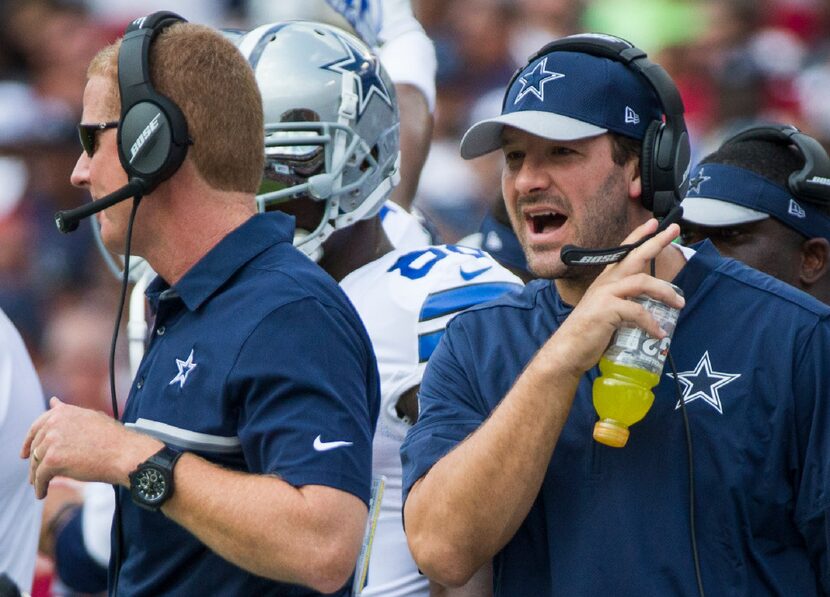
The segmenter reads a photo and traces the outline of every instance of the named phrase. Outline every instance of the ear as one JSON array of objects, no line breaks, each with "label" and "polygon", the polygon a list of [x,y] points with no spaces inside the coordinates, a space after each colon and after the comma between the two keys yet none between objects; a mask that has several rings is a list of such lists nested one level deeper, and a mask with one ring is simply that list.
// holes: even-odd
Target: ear
[{"label": "ear", "polygon": [[629,197],[633,200],[639,201],[642,194],[642,181],[640,165],[640,158],[632,158],[624,167],[625,174],[628,187]]},{"label": "ear", "polygon": [[812,286],[828,273],[828,269],[830,269],[830,243],[827,239],[821,238],[812,238],[803,242],[801,249],[801,264],[799,274],[799,278],[802,283],[807,286]]}]

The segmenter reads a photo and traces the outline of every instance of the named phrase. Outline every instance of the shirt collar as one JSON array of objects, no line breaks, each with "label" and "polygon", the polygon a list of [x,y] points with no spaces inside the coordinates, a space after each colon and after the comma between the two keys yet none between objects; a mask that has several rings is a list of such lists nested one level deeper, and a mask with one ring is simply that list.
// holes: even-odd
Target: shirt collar
[{"label": "shirt collar", "polygon": [[707,239],[700,243],[693,245],[694,253],[672,282],[682,289],[687,302],[699,287],[707,276],[717,267],[723,259],[709,239]]},{"label": "shirt collar", "polygon": [[294,227],[294,218],[280,212],[270,212],[253,216],[228,234],[206,254],[172,287],[159,276],[148,287],[146,295],[154,305],[163,298],[179,297],[191,312],[197,309],[241,268],[253,258],[272,246],[282,242],[292,242]]}]

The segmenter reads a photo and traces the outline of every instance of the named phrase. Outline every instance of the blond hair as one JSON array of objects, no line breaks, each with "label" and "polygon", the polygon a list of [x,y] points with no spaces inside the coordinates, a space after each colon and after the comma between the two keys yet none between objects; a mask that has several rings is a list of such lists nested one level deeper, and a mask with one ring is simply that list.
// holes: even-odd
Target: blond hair
[{"label": "blond hair", "polygon": [[[209,27],[188,23],[177,23],[165,29],[154,39],[150,52],[150,75],[154,88],[178,105],[185,117],[193,144],[188,151],[188,156],[204,180],[215,189],[251,193],[259,188],[264,165],[264,125],[261,96],[252,69],[233,43]],[[102,76],[112,81],[106,103],[111,104],[114,116],[120,113],[120,94],[118,86],[118,55],[121,44],[119,40],[100,51],[90,63],[87,77]]]}]

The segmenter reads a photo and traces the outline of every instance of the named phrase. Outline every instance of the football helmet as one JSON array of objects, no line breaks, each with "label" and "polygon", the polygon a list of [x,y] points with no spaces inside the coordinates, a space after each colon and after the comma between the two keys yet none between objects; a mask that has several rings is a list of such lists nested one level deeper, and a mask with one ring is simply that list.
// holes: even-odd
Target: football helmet
[{"label": "football helmet", "polygon": [[321,245],[333,231],[374,216],[399,180],[399,114],[393,85],[379,60],[361,40],[333,26],[303,21],[289,21],[258,27],[238,40],[238,46],[253,68],[262,94],[265,117],[265,142],[266,166],[257,201],[259,211],[278,209],[281,203],[305,197],[323,205],[320,221],[306,227],[299,221],[294,244],[313,260],[322,256]]}]

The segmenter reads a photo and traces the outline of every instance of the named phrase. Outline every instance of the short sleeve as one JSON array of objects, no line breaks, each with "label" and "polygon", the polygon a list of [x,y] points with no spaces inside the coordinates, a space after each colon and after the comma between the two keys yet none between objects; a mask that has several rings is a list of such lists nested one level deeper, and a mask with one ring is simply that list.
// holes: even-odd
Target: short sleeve
[{"label": "short sleeve", "polygon": [[469,354],[467,339],[463,332],[463,327],[453,320],[428,362],[419,394],[419,419],[410,430],[401,448],[401,456],[403,468],[403,500],[405,501],[412,486],[420,478],[427,473],[432,466],[481,425],[487,416],[476,403],[469,376],[473,374],[474,369],[463,365],[463,355]]},{"label": "short sleeve", "polygon": [[328,486],[354,494],[368,504],[371,484],[371,448],[379,402],[377,367],[366,334],[356,315],[339,307],[325,305],[312,298],[305,298],[282,306],[263,319],[244,344],[229,380],[232,394],[239,397],[238,435],[249,470],[275,474],[294,486],[314,484]]}]

